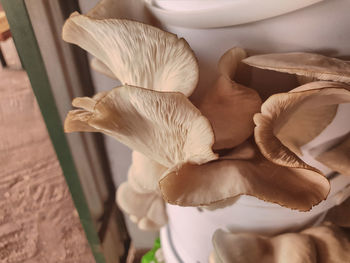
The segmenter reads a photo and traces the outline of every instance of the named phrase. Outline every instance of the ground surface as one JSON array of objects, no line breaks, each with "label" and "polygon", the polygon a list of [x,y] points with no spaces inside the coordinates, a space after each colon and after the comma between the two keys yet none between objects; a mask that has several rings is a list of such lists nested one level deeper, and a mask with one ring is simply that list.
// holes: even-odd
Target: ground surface
[{"label": "ground surface", "polygon": [[49,263],[53,262],[78,263],[84,263],[95,262],[91,253],[68,189],[57,160],[38,107],[25,72],[19,69],[20,64],[12,46],[11,40],[1,44],[10,69],[0,69],[0,263],[26,262],[31,263]]}]

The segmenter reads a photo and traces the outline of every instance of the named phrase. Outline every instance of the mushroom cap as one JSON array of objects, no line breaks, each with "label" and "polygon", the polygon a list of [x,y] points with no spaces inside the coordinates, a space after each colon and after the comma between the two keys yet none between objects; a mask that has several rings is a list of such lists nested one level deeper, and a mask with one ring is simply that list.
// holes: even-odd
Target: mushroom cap
[{"label": "mushroom cap", "polygon": [[112,0],[100,0],[86,15],[89,17],[99,19],[108,19],[112,18],[133,20],[148,23],[154,22],[154,18],[149,12],[145,12],[145,4],[137,0],[120,1]]},{"label": "mushroom cap", "polygon": [[215,138],[215,143],[213,147],[215,150],[235,147],[243,142],[252,135],[254,128],[253,117],[255,113],[259,112],[261,104],[261,99],[256,91],[234,82],[233,79],[239,64],[246,55],[245,51],[240,48],[232,48],[221,57],[218,67],[221,74],[214,86],[204,97],[200,103],[199,108],[203,115],[208,118],[213,127]]},{"label": "mushroom cap", "polygon": [[167,168],[152,160],[148,158],[142,154],[136,151],[132,151],[132,163],[129,169],[128,176],[128,181],[136,191],[142,193],[159,192],[158,182],[161,177],[166,170],[167,172]]},{"label": "mushroom cap", "polygon": [[164,171],[167,169],[154,161],[149,159],[145,156],[137,151],[133,151],[132,158],[132,164],[129,169],[128,177],[128,181],[122,184],[117,190],[117,202],[120,207],[141,230],[158,230],[167,223],[167,217],[164,200],[162,198],[158,186],[158,181]]},{"label": "mushroom cap", "polygon": [[215,141],[213,149],[225,149],[234,147],[242,143],[253,134],[254,126],[253,117],[255,113],[259,112],[261,104],[261,100],[256,91],[233,82],[221,75],[217,81],[214,87],[207,93],[199,107],[200,110],[204,116],[206,116],[212,125],[215,136]]},{"label": "mushroom cap", "polygon": [[121,86],[101,95],[103,97],[98,100],[87,98],[74,100],[72,104],[85,109],[69,113],[65,122],[65,132],[86,131],[89,125],[92,129],[88,131],[99,131],[111,136],[128,146],[132,149],[140,152],[153,160],[166,167],[172,167],[179,164],[187,162],[201,164],[218,158],[211,150],[214,140],[214,135],[210,123],[191,103],[183,94],[170,92],[161,92],[130,86]]},{"label": "mushroom cap", "polygon": [[294,53],[279,53],[259,55],[249,57],[243,60],[243,62],[251,66],[260,68],[304,76],[310,78],[315,78],[321,80],[327,80],[348,83],[350,83],[350,63],[339,59],[326,57],[322,55],[309,53],[296,52]]},{"label": "mushroom cap", "polygon": [[110,69],[109,67],[105,65],[102,61],[96,58],[93,58],[90,63],[91,68],[97,72],[102,74],[108,77],[113,79],[117,79],[117,78],[114,74]]},{"label": "mushroom cap", "polygon": [[[234,202],[237,197],[241,195],[250,195],[265,201],[276,203],[282,206],[303,211],[310,210],[312,206],[317,204],[327,197],[330,187],[328,180],[320,173],[314,169],[309,167],[303,168],[286,167],[277,165],[267,160],[261,155],[255,145],[251,145],[255,152],[254,158],[250,159],[221,159],[200,165],[186,163],[180,167],[176,167],[166,172],[159,182],[160,189],[162,193],[164,200],[169,203],[184,206],[203,206],[218,205],[222,202],[228,203],[230,199]],[[243,147],[242,150],[247,151]]]},{"label": "mushroom cap", "polygon": [[224,263],[228,262],[247,263],[255,262],[270,263],[311,263],[322,262],[326,263],[337,262],[350,262],[350,243],[349,238],[344,230],[334,225],[325,222],[321,226],[309,228],[299,233],[287,233],[271,237],[262,236],[249,233],[229,233],[219,229],[215,232],[212,238],[214,249],[211,255],[211,259],[213,263]]},{"label": "mushroom cap", "polygon": [[123,6],[121,1],[107,0],[101,0],[88,12],[87,16],[99,19],[116,18],[120,18],[122,14],[121,10]]},{"label": "mushroom cap", "polygon": [[199,75],[198,70],[198,64],[193,52],[186,41],[183,38],[179,39],[176,35],[166,32],[154,27],[134,21],[119,19],[94,19],[74,12],[65,23],[63,29],[62,36],[65,41],[75,44],[86,50],[98,59],[102,63],[98,66],[105,65],[113,73],[115,77],[125,84],[161,91],[177,91],[181,92],[187,96],[191,95],[197,84]]},{"label": "mushroom cap", "polygon": [[324,225],[307,229],[301,232],[301,234],[305,234],[311,237],[316,248],[318,262],[350,262],[350,244],[349,237],[344,230],[337,226],[330,224],[324,223]]},{"label": "mushroom cap", "polygon": [[118,187],[117,191],[116,200],[119,206],[125,213],[129,214],[130,218],[133,222],[137,223],[139,228],[143,230],[159,230],[162,226],[166,224],[168,219],[167,216],[164,202],[160,195],[156,192],[146,193],[140,193],[135,190],[128,182],[124,182]]},{"label": "mushroom cap", "polygon": [[338,104],[349,102],[350,98],[349,86],[340,83],[320,81],[306,84],[288,93],[275,94],[263,103],[261,109],[261,113],[254,115],[254,121],[256,125],[254,133],[256,142],[263,155],[269,160],[277,164],[286,166],[313,169],[303,162],[297,155],[300,154],[300,146],[308,142],[322,132],[324,128],[328,126],[335,116]]},{"label": "mushroom cap", "polygon": [[350,132],[343,141],[342,141],[337,145],[317,156],[316,159],[333,170],[338,172],[344,175],[346,175],[350,176]]},{"label": "mushroom cap", "polygon": [[245,50],[239,47],[233,47],[224,53],[219,60],[218,65],[218,69],[220,74],[226,77],[227,79],[234,80],[236,76],[237,71],[243,59],[247,58],[247,54]]},{"label": "mushroom cap", "polygon": [[262,263],[315,263],[317,258],[314,244],[309,236],[295,233],[289,233],[271,238],[248,233],[228,233],[220,229],[218,229],[214,234],[212,240],[214,248],[213,255],[214,263],[226,263],[230,262],[245,263],[261,262]]},{"label": "mushroom cap", "polygon": [[[326,220],[330,221],[334,224],[341,227],[345,227],[349,228],[350,226],[350,198],[349,198],[339,205],[336,206],[329,210],[326,217]],[[348,188],[350,187],[348,186],[347,186]]]}]

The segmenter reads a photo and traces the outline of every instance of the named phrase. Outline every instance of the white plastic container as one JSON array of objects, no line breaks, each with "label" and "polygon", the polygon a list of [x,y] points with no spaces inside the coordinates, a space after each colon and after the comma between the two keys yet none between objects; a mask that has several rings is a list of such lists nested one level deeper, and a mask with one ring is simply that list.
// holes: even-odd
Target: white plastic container
[{"label": "white plastic container", "polygon": [[284,1],[282,4],[280,0],[264,0],[263,2],[259,0],[172,0],[145,0],[149,8],[156,18],[168,25],[191,28],[215,28],[231,26],[258,21],[294,11],[322,1],[324,0],[302,0]]},{"label": "white plastic container", "polygon": [[[323,53],[330,56],[350,56],[350,24],[349,19],[350,1],[344,0],[323,1],[310,5],[313,1],[297,1],[293,0],[281,1],[275,1],[274,6],[270,6],[267,1],[261,1],[257,4],[249,0],[232,0],[220,1],[232,6],[245,3],[246,5],[244,9],[229,8],[229,17],[244,16],[249,16],[263,10],[272,14],[265,16],[266,19],[257,21],[263,17],[257,17],[253,23],[244,23],[233,26],[229,20],[220,27],[206,27],[209,15],[214,14],[215,18],[222,17],[221,13],[215,9],[208,8],[202,9],[205,4],[197,5],[198,11],[193,7],[188,11],[165,8],[155,7],[166,0],[152,1],[153,5],[150,10],[159,21],[162,27],[167,31],[174,33],[183,38],[188,42],[198,58],[200,69],[200,77],[199,88],[195,91],[194,98],[200,97],[207,89],[211,87],[216,78],[216,66],[219,59],[227,50],[234,46],[238,46],[247,50],[250,54],[301,51]],[[307,7],[285,14],[281,13],[277,16],[270,18],[275,9],[282,10],[293,3],[299,3],[304,2]],[[175,14],[171,16],[177,17],[179,12],[186,15],[178,19],[182,21],[181,27],[166,16],[159,16],[159,11]],[[193,28],[192,19],[196,13],[196,20],[204,24],[199,28]],[[150,7],[149,1],[145,0],[146,7]],[[194,0],[186,0],[186,2],[197,2]],[[167,2],[179,2],[173,0]],[[203,4],[209,0],[203,0]],[[181,2],[176,6],[181,6]]]},{"label": "white plastic container", "polygon": [[[320,53],[330,56],[350,56],[350,21],[348,13],[350,9],[350,1],[344,0],[322,1],[265,1],[241,0],[202,1],[206,3],[199,6],[197,0],[183,2],[174,0],[159,0],[153,1],[145,0],[150,10],[160,22],[164,29],[186,39],[194,51],[198,59],[200,68],[200,80],[199,87],[192,97],[195,101],[211,86],[217,77],[216,72],[216,65],[221,55],[233,46],[238,46],[247,50],[250,54],[300,51]],[[184,263],[207,262],[212,248],[211,238],[215,230],[219,228],[234,232],[252,232],[262,234],[271,235],[289,231],[296,231],[309,226],[317,224],[323,219],[328,209],[340,203],[349,196],[350,177],[339,175],[331,180],[331,192],[327,200],[323,201],[309,212],[300,212],[281,207],[278,205],[264,202],[253,197],[242,196],[233,206],[213,211],[167,205],[169,220],[169,225],[161,230],[161,238],[163,251],[167,263],[186,262]],[[327,174],[332,172],[312,158],[317,148],[335,138],[343,136],[350,130],[348,118],[350,114],[350,105],[341,105],[334,122],[319,136],[302,148],[304,155],[304,160],[320,169]]]},{"label": "white plastic container", "polygon": [[[334,0],[330,1],[310,0],[204,0],[144,0],[151,13],[157,18],[164,29],[186,39],[198,58],[200,70],[200,84],[192,97],[195,101],[212,86],[216,78],[216,66],[221,55],[233,46],[238,46],[244,48],[251,54],[261,53],[301,51],[321,53],[331,56],[350,56],[350,21],[349,16],[350,0]],[[187,263],[202,262],[207,262],[209,254],[212,248],[211,236],[218,227],[235,231],[253,231],[257,233],[274,234],[288,230],[294,230],[316,223],[322,219],[326,210],[343,200],[348,193],[349,178],[338,176],[333,179],[330,197],[310,212],[304,213],[290,210],[276,205],[263,202],[252,197],[241,197],[234,206],[214,211],[200,211],[196,208],[186,208],[168,205],[169,225],[161,231],[162,246],[167,263],[183,262]],[[108,141],[109,154],[116,174],[126,175],[125,156],[131,155],[124,148],[116,146],[114,142]],[[329,135],[335,136],[334,127],[326,134],[321,135],[312,142],[303,148],[306,158],[311,158],[313,148],[323,144],[330,139]],[[136,20],[141,20],[139,4],[135,9],[136,0],[119,0],[124,2],[125,14],[124,18],[130,18]],[[101,90],[110,86],[102,81],[97,83],[97,88]],[[326,173],[330,172],[327,168],[321,167]],[[315,165],[319,165],[316,161],[309,159]],[[117,182],[125,178],[118,178]]]},{"label": "white plastic container", "polygon": [[350,196],[350,177],[342,175],[334,175],[330,169],[317,162],[312,156],[315,148],[319,147],[325,144],[329,146],[330,141],[336,144],[337,138],[341,138],[350,131],[350,122],[348,121],[350,113],[350,104],[344,104],[339,106],[337,114],[331,124],[318,136],[302,148],[304,156],[303,159],[319,169],[326,174],[335,176],[330,178],[331,186],[331,190],[327,199],[316,206],[310,212],[301,212],[282,207],[276,204],[269,203],[262,201],[250,196],[241,196],[235,204],[229,207],[212,211],[190,207],[183,207],[167,205],[167,210],[169,218],[169,225],[161,230],[161,240],[164,254],[167,263],[190,262],[207,262],[210,253],[213,248],[211,241],[213,233],[219,228],[232,232],[249,232],[266,235],[273,235],[288,231],[297,231],[309,226],[316,225],[321,222],[329,209],[340,204]]},{"label": "white plastic container", "polygon": [[167,263],[174,263],[185,262],[191,263],[199,262],[203,263],[208,261],[209,255],[213,248],[211,241],[213,233],[219,228],[233,232],[250,232],[267,235],[272,235],[288,231],[296,231],[308,226],[316,224],[322,220],[327,210],[335,205],[339,204],[350,195],[350,177],[340,175],[331,180],[331,185],[332,189],[328,199],[316,206],[309,212],[300,212],[281,207],[278,205],[268,203],[249,196],[243,196],[232,206],[214,211],[200,210],[196,208],[167,205],[167,210],[169,218],[169,224],[161,230],[161,242],[164,255]]}]

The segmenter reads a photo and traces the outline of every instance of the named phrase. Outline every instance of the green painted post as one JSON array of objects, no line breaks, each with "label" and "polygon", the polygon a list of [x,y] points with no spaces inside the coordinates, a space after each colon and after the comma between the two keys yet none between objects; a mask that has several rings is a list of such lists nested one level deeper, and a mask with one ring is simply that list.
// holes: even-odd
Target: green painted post
[{"label": "green painted post", "polygon": [[31,84],[33,90],[45,121],[47,129],[54,147],[77,210],[95,259],[99,263],[105,263],[105,259],[101,249],[100,241],[92,220],[82,189],[75,166],[62,126],[47,74],[40,52],[25,4],[23,0],[0,0],[7,16],[11,31],[21,62],[29,77]]}]

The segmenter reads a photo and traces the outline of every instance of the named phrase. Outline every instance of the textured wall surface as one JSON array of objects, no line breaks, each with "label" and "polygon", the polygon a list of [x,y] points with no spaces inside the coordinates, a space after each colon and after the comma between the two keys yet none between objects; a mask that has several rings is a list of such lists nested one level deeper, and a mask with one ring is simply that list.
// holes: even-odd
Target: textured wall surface
[{"label": "textured wall surface", "polygon": [[45,126],[25,72],[25,71],[0,69],[0,263],[26,262],[41,263],[47,262],[84,263],[95,262],[88,244],[58,162],[46,130]]}]

